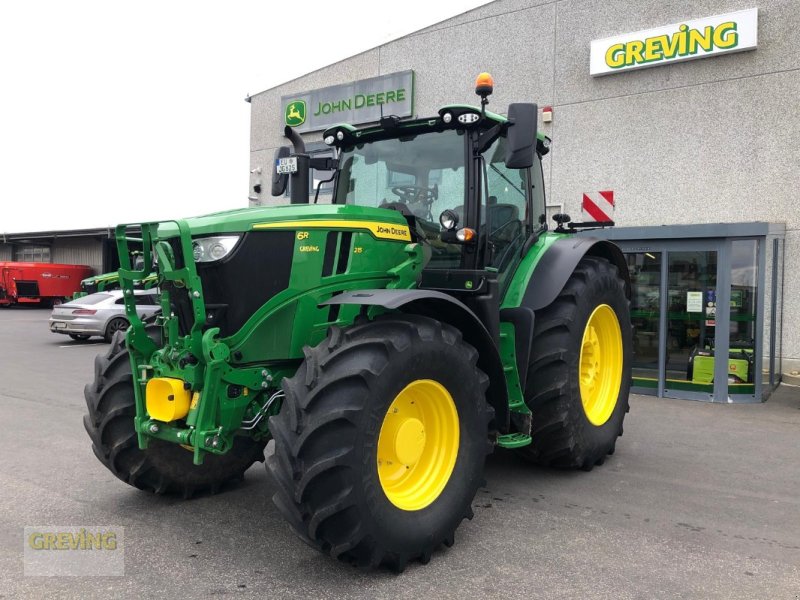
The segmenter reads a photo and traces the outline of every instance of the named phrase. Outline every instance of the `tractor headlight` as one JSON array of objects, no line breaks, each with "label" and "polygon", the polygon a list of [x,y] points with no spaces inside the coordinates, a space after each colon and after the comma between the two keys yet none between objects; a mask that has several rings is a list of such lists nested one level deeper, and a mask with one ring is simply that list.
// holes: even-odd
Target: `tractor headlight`
[{"label": "tractor headlight", "polygon": [[192,249],[195,262],[213,262],[221,259],[230,254],[235,247],[240,237],[236,235],[231,236],[216,236],[193,239]]},{"label": "tractor headlight", "polygon": [[454,211],[449,209],[445,209],[441,214],[439,218],[440,225],[447,230],[451,230],[455,229],[458,223],[458,214]]}]

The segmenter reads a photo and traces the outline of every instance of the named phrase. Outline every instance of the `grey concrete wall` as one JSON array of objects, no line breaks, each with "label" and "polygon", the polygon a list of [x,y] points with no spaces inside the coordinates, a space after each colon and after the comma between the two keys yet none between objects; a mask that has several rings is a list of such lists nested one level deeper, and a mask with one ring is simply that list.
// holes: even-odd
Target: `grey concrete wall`
[{"label": "grey concrete wall", "polygon": [[[251,97],[251,159],[248,196],[259,200],[250,200],[250,205],[278,204],[283,200],[273,200],[269,194],[272,162],[274,149],[289,142],[283,137],[284,123],[280,108],[281,96],[353,81],[375,76],[381,73],[379,66],[380,49],[373,49],[308,74],[277,87],[262,92]],[[320,141],[320,133],[303,134],[305,141]],[[253,185],[260,179],[262,183],[262,194],[254,194]],[[259,167],[263,170],[261,174],[251,172]]]},{"label": "grey concrete wall", "polygon": [[[636,0],[499,0],[252,97],[251,169],[263,167],[264,192],[255,204],[269,203],[268,178],[273,149],[283,143],[279,96],[411,68],[416,72],[416,110],[420,116],[434,113],[440,105],[452,102],[476,102],[471,83],[479,70],[492,72],[497,87],[490,108],[501,113],[511,101],[533,101],[554,106],[554,120],[541,128],[553,138],[553,150],[544,164],[549,203],[561,204],[574,217],[579,217],[581,193],[613,188],[618,205],[616,219],[620,226],[756,221],[786,223],[783,347],[784,372],[800,367],[800,278],[792,277],[800,268],[800,211],[793,208],[800,181],[796,174],[800,156],[800,112],[795,109],[800,92],[800,72],[795,64],[800,23],[800,2],[793,0],[673,0],[665,3]],[[593,78],[589,74],[590,40],[747,8],[759,6],[759,44],[757,50]]]},{"label": "grey concrete wall", "polygon": [[94,238],[56,238],[51,247],[51,261],[55,263],[74,264],[86,265],[92,267],[94,274],[98,274],[102,273],[103,265],[103,247],[102,242]]}]

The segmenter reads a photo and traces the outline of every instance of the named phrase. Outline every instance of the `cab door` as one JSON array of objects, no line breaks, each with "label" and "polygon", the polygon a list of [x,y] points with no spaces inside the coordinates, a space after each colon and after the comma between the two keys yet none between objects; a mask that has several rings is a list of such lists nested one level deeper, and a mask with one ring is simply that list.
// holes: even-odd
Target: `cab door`
[{"label": "cab door", "polygon": [[484,266],[497,269],[501,298],[511,277],[522,257],[521,251],[527,240],[533,235],[544,228],[543,219],[545,203],[541,161],[539,155],[535,156],[533,167],[529,169],[508,169],[505,164],[505,138],[501,138],[484,154],[484,169],[485,185],[483,189],[481,212],[481,226],[486,232],[486,247],[484,253]]}]

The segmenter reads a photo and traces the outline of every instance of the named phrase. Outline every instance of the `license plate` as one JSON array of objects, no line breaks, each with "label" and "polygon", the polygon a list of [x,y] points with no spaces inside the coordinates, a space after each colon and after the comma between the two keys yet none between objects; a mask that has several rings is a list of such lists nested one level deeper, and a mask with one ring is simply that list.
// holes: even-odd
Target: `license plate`
[{"label": "license plate", "polygon": [[66,323],[62,322],[56,322],[52,324],[55,329],[65,329],[66,327]]},{"label": "license plate", "polygon": [[276,160],[277,170],[277,174],[288,174],[297,172],[297,157],[289,157],[287,158],[281,158]]}]

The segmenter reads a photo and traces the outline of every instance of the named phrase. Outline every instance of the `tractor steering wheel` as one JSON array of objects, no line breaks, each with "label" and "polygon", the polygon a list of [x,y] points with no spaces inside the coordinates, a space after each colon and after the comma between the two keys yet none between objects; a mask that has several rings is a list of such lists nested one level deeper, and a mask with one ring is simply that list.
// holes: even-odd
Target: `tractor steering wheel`
[{"label": "tractor steering wheel", "polygon": [[432,188],[413,185],[392,186],[391,190],[403,203],[416,202],[422,202],[429,203],[438,198],[438,186],[436,185]]},{"label": "tractor steering wheel", "polygon": [[434,184],[432,188],[413,185],[394,186],[390,190],[399,197],[400,202],[408,206],[415,216],[433,221],[431,210],[434,201],[439,198],[438,189],[438,185]]}]

